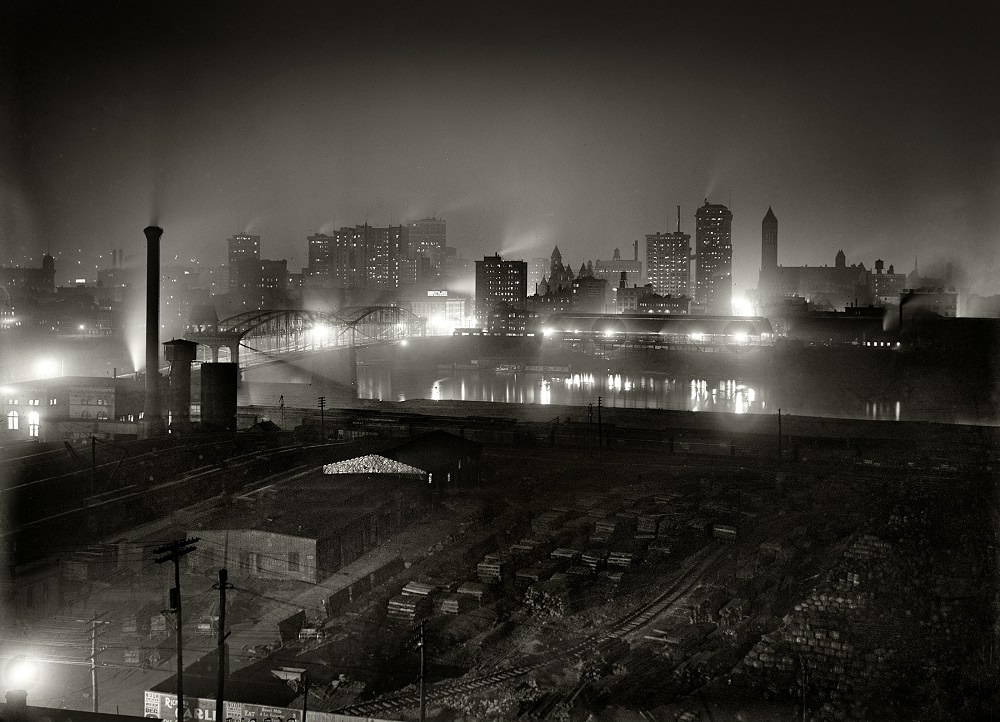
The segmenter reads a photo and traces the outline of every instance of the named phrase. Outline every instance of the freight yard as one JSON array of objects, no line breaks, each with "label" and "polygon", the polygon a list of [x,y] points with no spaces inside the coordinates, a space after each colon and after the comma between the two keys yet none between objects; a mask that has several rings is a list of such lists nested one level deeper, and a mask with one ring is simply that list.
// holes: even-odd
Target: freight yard
[{"label": "freight yard", "polygon": [[[309,709],[377,719],[418,719],[420,648],[423,639],[426,717],[441,720],[506,719],[804,719],[829,720],[977,719],[991,708],[996,683],[992,668],[995,542],[989,516],[988,474],[956,463],[858,459],[855,463],[748,463],[740,458],[485,446],[479,488],[458,489],[431,502],[425,515],[350,568],[311,588],[234,578],[234,625],[267,617],[268,598],[294,598],[304,609],[299,638],[241,651],[236,678],[282,665],[309,669],[314,683]],[[258,635],[277,629],[274,619],[253,627]]]},{"label": "freight yard", "polygon": [[[987,720],[995,704],[996,538],[993,458],[988,440],[904,447],[895,439],[835,444],[823,437],[799,437],[780,461],[753,433],[725,443],[660,443],[619,430],[622,443],[602,447],[537,433],[535,444],[482,443],[474,477],[432,491],[414,485],[410,469],[421,444],[372,439],[329,446],[329,464],[315,465],[324,452],[312,448],[310,461],[232,497],[222,493],[128,539],[128,546],[144,550],[166,538],[203,537],[184,574],[187,660],[184,686],[191,698],[211,698],[215,682],[212,664],[218,609],[212,585],[217,566],[229,567],[230,694],[264,694],[275,708],[303,708],[302,690],[274,683],[271,671],[281,667],[309,671],[309,719],[417,720],[423,697],[426,719],[681,720]],[[138,659],[161,680],[145,688],[169,696],[172,636],[131,614],[118,639],[127,663]],[[157,621],[168,579],[151,576],[147,558],[141,575],[113,598]],[[474,419],[449,441],[465,454],[472,438],[504,438],[511,425]],[[251,537],[266,545],[252,554],[239,549]],[[127,578],[128,559],[118,559],[116,577]]]},{"label": "freight yard", "polygon": [[[421,584],[391,596],[385,619],[407,636],[423,617],[430,668],[426,697],[434,718],[636,719],[643,710],[657,719],[726,719],[726,714],[760,709],[765,719],[800,719],[804,700],[808,719],[972,719],[987,706],[993,685],[989,670],[991,611],[987,551],[993,537],[976,489],[955,476],[867,473],[865,469],[777,475],[721,464],[660,465],[629,457],[606,456],[602,464],[510,455],[486,485],[494,536],[470,545],[456,538],[408,570],[409,581]],[[351,707],[344,712],[392,718],[413,718],[419,695],[412,688],[378,701]],[[359,613],[371,623],[380,623],[381,599]],[[399,614],[398,599],[414,598],[412,617]]]}]

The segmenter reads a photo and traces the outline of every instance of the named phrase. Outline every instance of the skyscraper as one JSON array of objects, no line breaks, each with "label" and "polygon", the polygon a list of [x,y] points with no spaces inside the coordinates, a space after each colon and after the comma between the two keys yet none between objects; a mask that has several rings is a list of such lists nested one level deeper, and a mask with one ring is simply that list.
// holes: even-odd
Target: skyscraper
[{"label": "skyscraper", "polygon": [[527,263],[523,261],[503,260],[499,254],[492,256],[485,256],[482,261],[476,261],[476,315],[481,323],[485,323],[491,314],[499,308],[506,308],[510,310],[525,310],[527,293]]},{"label": "skyscraper", "polygon": [[433,268],[440,268],[442,261],[442,252],[446,245],[446,220],[435,218],[426,218],[408,223],[408,237],[410,253],[415,256],[420,254],[430,259]]},{"label": "skyscraper", "polygon": [[260,235],[236,234],[228,239],[228,255],[229,289],[230,293],[240,288],[239,273],[240,261],[251,260],[260,261]]},{"label": "skyscraper", "polygon": [[732,311],[732,254],[731,235],[732,213],[726,206],[719,204],[710,204],[706,199],[705,204],[696,211],[696,302],[704,307],[707,313],[715,315],[730,315]]},{"label": "skyscraper", "polygon": [[647,268],[647,280],[653,287],[653,292],[659,295],[686,296],[690,294],[690,274],[691,236],[680,231],[680,209],[678,205],[677,218],[677,230],[672,233],[662,233],[646,234]]},{"label": "skyscraper", "polygon": [[778,221],[770,206],[762,221],[762,247],[761,266],[760,270],[763,272],[777,267],[777,249]]},{"label": "skyscraper", "polygon": [[342,228],[331,235],[315,234],[307,237],[309,245],[308,275],[328,278],[337,286],[348,288],[383,287],[394,288],[400,284],[400,263],[408,257],[408,229],[403,226],[377,227],[366,225]]},{"label": "skyscraper", "polygon": [[330,235],[319,233],[307,237],[308,245],[308,275],[312,277],[322,277],[330,279],[333,284],[346,288],[358,286],[358,267],[354,243],[354,231],[348,227],[333,231]]}]

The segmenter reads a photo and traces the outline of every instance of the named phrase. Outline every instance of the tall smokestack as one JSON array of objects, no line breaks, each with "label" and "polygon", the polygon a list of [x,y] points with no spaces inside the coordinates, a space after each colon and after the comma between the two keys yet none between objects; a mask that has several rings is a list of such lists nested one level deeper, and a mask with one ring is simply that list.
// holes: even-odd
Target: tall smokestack
[{"label": "tall smokestack", "polygon": [[160,382],[158,367],[159,355],[159,294],[160,272],[160,238],[162,234],[162,228],[155,226],[148,226],[144,230],[147,242],[146,334],[145,339],[146,371],[145,392],[146,390],[145,419],[150,424],[156,424],[161,417]]}]

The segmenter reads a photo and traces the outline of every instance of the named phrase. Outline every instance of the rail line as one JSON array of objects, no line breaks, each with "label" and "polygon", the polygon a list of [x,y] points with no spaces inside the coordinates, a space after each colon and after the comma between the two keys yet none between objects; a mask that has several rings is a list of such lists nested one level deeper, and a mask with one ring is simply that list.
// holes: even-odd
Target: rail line
[{"label": "rail line", "polygon": [[[695,586],[704,573],[723,553],[723,548],[706,546],[688,558],[667,588],[652,600],[640,606],[614,622],[608,629],[593,635],[550,656],[543,661],[511,667],[470,679],[449,680],[434,684],[425,690],[425,701],[438,701],[452,695],[479,691],[552,665],[559,661],[583,657],[603,642],[613,638],[622,638],[649,623],[675,603]],[[419,705],[419,692],[407,692],[335,710],[339,714],[363,716],[410,709]]]}]

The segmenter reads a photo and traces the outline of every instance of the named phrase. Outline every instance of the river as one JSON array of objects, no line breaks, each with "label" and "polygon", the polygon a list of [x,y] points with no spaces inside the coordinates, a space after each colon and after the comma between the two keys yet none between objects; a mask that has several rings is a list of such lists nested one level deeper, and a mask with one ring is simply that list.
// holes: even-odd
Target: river
[{"label": "river", "polygon": [[526,404],[585,406],[599,402],[608,407],[743,413],[776,413],[780,408],[786,413],[899,421],[906,413],[901,402],[893,399],[865,400],[824,393],[819,388],[813,397],[796,392],[794,400],[762,382],[743,378],[672,376],[666,374],[576,373],[558,369],[528,370],[521,368],[490,370],[441,365],[431,368],[396,368],[381,364],[358,366],[358,398],[399,402],[408,400],[475,401]]}]

